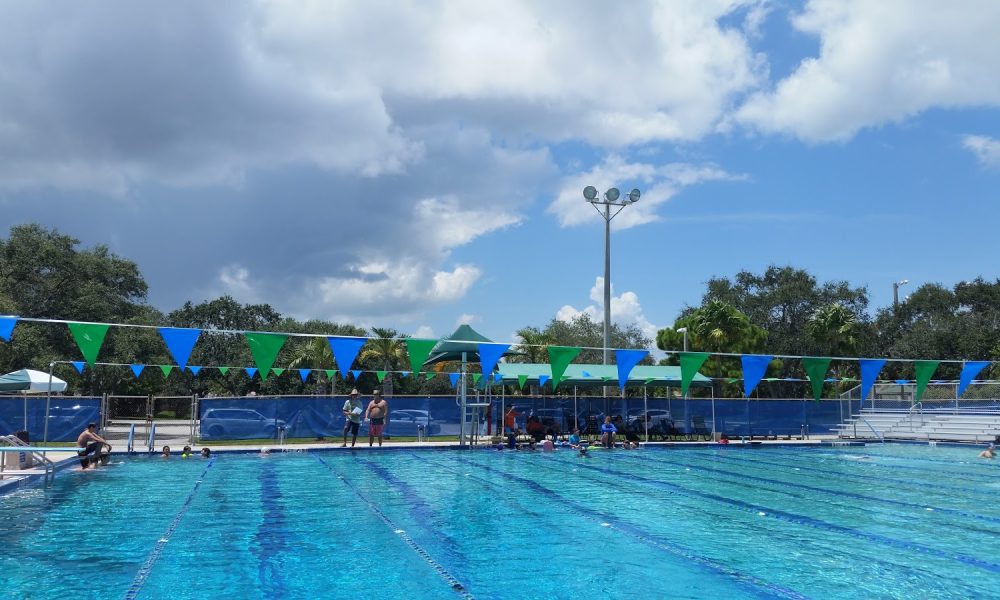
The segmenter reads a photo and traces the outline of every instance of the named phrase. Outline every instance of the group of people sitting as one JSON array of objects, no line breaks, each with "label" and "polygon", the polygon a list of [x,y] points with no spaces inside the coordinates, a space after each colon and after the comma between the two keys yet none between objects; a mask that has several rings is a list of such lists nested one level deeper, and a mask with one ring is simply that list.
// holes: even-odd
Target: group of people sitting
[{"label": "group of people sitting", "polygon": [[[516,427],[516,423],[507,423],[515,426],[506,428],[507,443],[499,442],[495,444],[497,450],[509,449],[548,452],[555,451],[557,447],[571,448],[578,450],[581,456],[586,456],[588,449],[601,448],[610,449],[619,447],[616,441],[618,430],[610,417],[606,417],[600,428],[600,440],[589,442],[581,440],[579,428],[575,428],[568,437],[560,439],[555,435],[550,433],[538,440],[528,432],[529,438],[527,442],[519,443],[521,430]],[[638,440],[631,440],[627,438],[621,442],[621,449],[635,449],[639,448]],[[532,425],[530,419],[528,424]]]}]

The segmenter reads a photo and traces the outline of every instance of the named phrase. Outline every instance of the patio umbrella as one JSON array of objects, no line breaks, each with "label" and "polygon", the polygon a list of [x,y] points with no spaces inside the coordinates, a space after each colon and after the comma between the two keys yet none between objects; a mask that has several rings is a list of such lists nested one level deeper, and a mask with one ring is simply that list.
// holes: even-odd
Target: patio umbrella
[{"label": "patio umbrella", "polygon": [[[49,384],[51,376],[47,373],[29,369],[23,369],[0,376],[0,392],[20,392],[28,394],[37,393],[48,393],[50,389]],[[67,386],[65,381],[56,377],[51,377],[51,392],[64,392]]]}]

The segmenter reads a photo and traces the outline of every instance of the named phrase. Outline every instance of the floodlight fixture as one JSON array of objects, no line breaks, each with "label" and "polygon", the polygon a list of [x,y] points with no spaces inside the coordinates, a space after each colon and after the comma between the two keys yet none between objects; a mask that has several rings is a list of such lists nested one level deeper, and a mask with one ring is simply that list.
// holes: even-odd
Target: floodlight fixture
[{"label": "floodlight fixture", "polygon": [[608,202],[613,203],[617,202],[620,196],[620,192],[618,188],[612,187],[605,192],[605,198]]},{"label": "floodlight fixture", "polygon": [[583,191],[583,194],[586,200],[592,202],[597,199],[598,193],[597,189],[593,186],[586,186]]},{"label": "floodlight fixture", "polygon": [[641,194],[639,189],[635,188],[629,194],[629,199],[630,203],[636,203],[640,198]]}]

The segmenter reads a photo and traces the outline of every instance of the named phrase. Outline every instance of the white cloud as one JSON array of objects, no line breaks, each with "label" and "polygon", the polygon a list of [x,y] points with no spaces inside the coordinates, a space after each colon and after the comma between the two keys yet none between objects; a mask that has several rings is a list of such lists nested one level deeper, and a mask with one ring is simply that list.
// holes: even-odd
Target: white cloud
[{"label": "white cloud", "polygon": [[1000,3],[990,1],[942,2],[935,0],[811,0],[800,14],[793,17],[792,25],[802,33],[820,38],[820,56],[804,59],[793,74],[778,82],[774,90],[755,93],[738,109],[733,120],[769,133],[786,133],[808,141],[847,140],[864,128],[901,121],[928,109],[1000,105],[1000,80],[995,76],[996,57],[1000,55]]},{"label": "white cloud", "polygon": [[481,321],[481,317],[473,314],[463,313],[456,320],[456,326],[465,325],[471,325]]},{"label": "white cloud", "polygon": [[[627,291],[618,296],[614,296],[614,289],[612,284],[611,305],[611,319],[613,323],[625,325],[635,324],[647,338],[655,341],[657,332],[661,327],[654,325],[644,316],[638,296],[633,292]],[[590,300],[594,303],[578,309],[570,305],[565,305],[558,310],[555,318],[562,321],[569,321],[582,314],[587,314],[594,322],[603,323],[604,317],[604,304],[603,299],[604,281],[603,277],[597,277],[594,285],[590,291]]]},{"label": "white cloud", "polygon": [[219,272],[218,280],[222,287],[223,293],[244,299],[245,302],[252,302],[257,295],[256,291],[251,284],[250,273],[248,269],[236,264],[223,267]]},{"label": "white cloud", "polygon": [[696,165],[677,163],[662,165],[628,162],[621,156],[611,155],[588,171],[564,178],[557,196],[546,211],[556,215],[560,225],[566,227],[592,223],[594,219],[594,208],[583,199],[582,190],[588,185],[594,185],[601,192],[613,186],[619,186],[623,197],[634,187],[638,187],[642,194],[639,202],[629,206],[614,218],[611,225],[618,230],[660,220],[657,209],[686,187],[709,181],[744,180],[745,176],[731,174],[714,165]]},{"label": "white cloud", "polygon": [[1000,140],[985,136],[975,135],[968,135],[963,138],[963,147],[971,151],[977,158],[981,165],[991,168],[1000,168]]},{"label": "white cloud", "polygon": [[432,327],[427,325],[421,325],[412,333],[412,337],[416,338],[431,339],[437,338]]}]

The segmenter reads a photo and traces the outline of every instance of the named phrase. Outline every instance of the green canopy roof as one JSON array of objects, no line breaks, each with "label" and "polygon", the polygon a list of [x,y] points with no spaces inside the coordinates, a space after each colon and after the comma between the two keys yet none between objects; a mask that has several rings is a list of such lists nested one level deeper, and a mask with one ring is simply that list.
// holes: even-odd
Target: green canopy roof
[{"label": "green canopy roof", "polygon": [[[560,387],[568,385],[587,386],[618,385],[618,367],[614,365],[584,364],[569,364],[560,383]],[[630,387],[640,387],[645,385],[661,387],[681,387],[681,371],[679,366],[658,366],[638,365],[631,371],[626,385]],[[519,385],[519,377],[526,376],[526,382],[537,384],[540,375],[551,378],[551,368],[549,364],[514,363],[500,363],[498,367],[502,384]],[[706,387],[711,385],[711,380],[698,372],[693,379],[691,386]]]},{"label": "green canopy roof", "polygon": [[[430,365],[441,362],[450,361],[462,361],[464,352],[467,362],[479,362],[479,343],[495,343],[476,331],[468,325],[462,324],[451,335],[444,338],[432,349],[428,358],[424,361],[424,365]],[[504,356],[516,354],[508,351]]]}]

